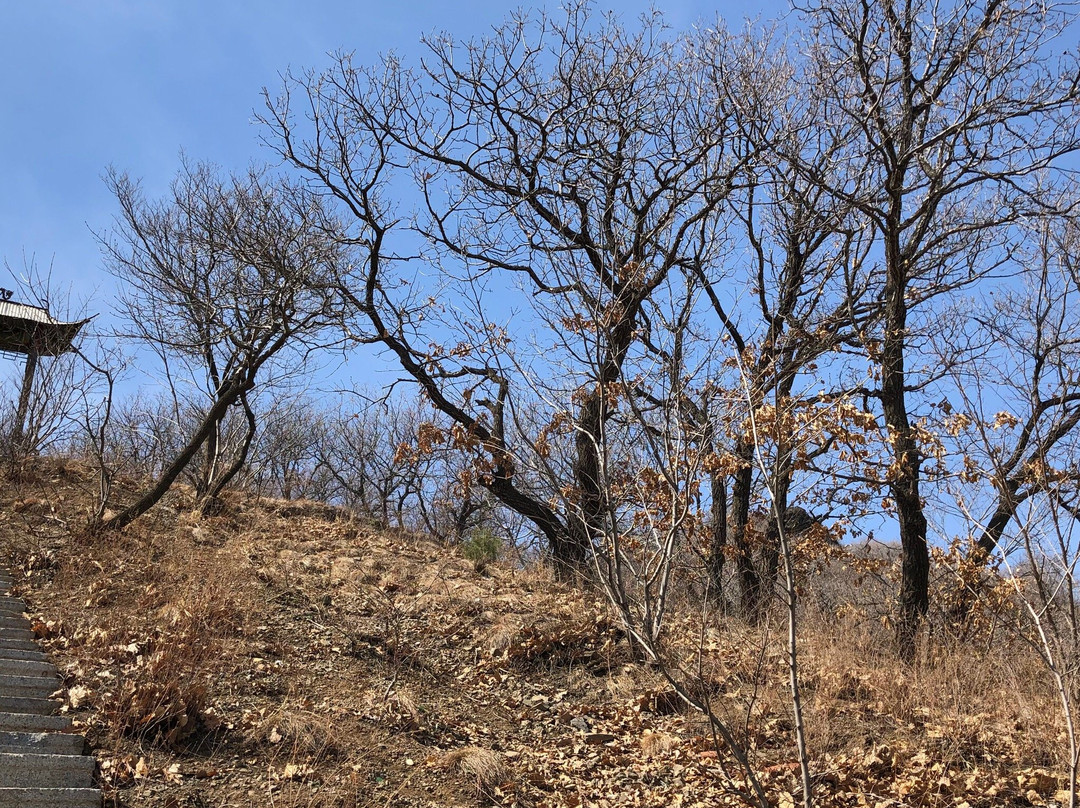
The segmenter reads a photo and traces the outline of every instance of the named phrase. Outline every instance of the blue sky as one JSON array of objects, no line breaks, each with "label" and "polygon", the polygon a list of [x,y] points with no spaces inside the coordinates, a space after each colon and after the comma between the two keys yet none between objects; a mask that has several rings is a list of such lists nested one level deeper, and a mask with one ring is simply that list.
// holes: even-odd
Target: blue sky
[{"label": "blue sky", "polygon": [[[360,61],[374,60],[380,52],[395,50],[408,60],[420,54],[420,34],[443,29],[458,39],[481,36],[504,19],[513,6],[485,0],[404,3],[332,0],[13,0],[5,3],[0,28],[0,286],[12,286],[1,270],[5,262],[18,272],[31,257],[42,270],[51,267],[54,283],[77,301],[88,298],[87,311],[103,313],[99,323],[107,324],[113,290],[93,234],[108,230],[116,207],[101,178],[109,165],[142,179],[150,196],[163,193],[179,165],[181,150],[195,161],[210,160],[230,170],[273,158],[258,142],[260,129],[251,122],[264,86],[276,91],[283,71],[327,66],[331,50],[357,51]],[[723,15],[733,28],[746,16],[770,17],[787,8],[786,0],[738,0],[716,4],[702,0],[668,0],[658,4],[676,30]],[[597,0],[596,6],[632,18],[650,9],[650,0]],[[21,363],[0,362],[0,377],[21,372]],[[357,365],[369,365],[369,357],[357,357]]]},{"label": "blue sky", "polygon": [[[258,128],[250,122],[262,87],[276,88],[285,69],[324,66],[328,52],[341,49],[374,55],[393,49],[405,56],[418,53],[420,33],[443,29],[460,38],[481,35],[504,18],[511,6],[481,1],[380,3],[337,0],[217,0],[54,0],[5,4],[0,47],[0,259],[18,271],[31,256],[78,300],[92,295],[90,310],[108,312],[112,280],[104,274],[93,233],[108,229],[115,207],[100,178],[110,164],[143,179],[150,194],[163,192],[178,165],[180,152],[233,169],[271,157],[258,143]],[[763,5],[742,1],[715,6],[696,0],[679,0],[661,5],[670,23],[679,29],[721,13],[731,22],[759,13]],[[648,2],[600,3],[629,18],[646,11]],[[0,285],[12,285],[5,274]]]}]

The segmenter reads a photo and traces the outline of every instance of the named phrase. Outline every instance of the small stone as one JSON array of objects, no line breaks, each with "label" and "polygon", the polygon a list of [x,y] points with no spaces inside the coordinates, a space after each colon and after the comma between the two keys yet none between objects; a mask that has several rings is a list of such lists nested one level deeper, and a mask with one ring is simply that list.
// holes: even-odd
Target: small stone
[{"label": "small stone", "polygon": [[616,736],[606,733],[591,733],[586,735],[584,739],[587,744],[594,745],[602,745],[616,740]]}]

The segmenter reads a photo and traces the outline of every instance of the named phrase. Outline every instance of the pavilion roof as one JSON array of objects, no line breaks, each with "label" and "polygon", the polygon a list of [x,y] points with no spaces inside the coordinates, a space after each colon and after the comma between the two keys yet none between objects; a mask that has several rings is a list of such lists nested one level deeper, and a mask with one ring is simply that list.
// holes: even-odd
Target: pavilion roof
[{"label": "pavilion roof", "polygon": [[44,308],[0,299],[0,351],[12,353],[35,353],[41,356],[54,356],[70,350],[72,342],[79,330],[90,318],[72,322],[57,321]]}]

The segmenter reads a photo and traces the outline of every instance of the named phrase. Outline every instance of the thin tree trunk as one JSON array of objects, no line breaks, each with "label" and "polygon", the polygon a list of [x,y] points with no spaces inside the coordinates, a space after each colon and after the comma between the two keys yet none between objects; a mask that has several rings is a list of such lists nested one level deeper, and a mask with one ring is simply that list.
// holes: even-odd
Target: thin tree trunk
[{"label": "thin tree trunk", "polygon": [[246,392],[240,395],[239,399],[244,409],[247,427],[244,441],[238,454],[229,468],[212,483],[206,494],[205,498],[210,499],[216,498],[240,471],[246,465],[257,427],[255,414],[249,403]]},{"label": "thin tree trunk", "polygon": [[[763,590],[772,590],[779,576],[779,563],[782,552],[782,540],[781,531],[785,530],[791,477],[790,465],[779,461],[776,466],[780,467],[776,473],[774,497],[774,515],[766,534],[766,542],[763,552]],[[778,444],[778,452],[782,448]]]},{"label": "thin tree trunk", "polygon": [[718,471],[713,471],[710,476],[711,496],[711,524],[709,553],[707,561],[710,598],[722,605],[724,601],[724,587],[723,578],[728,532],[727,477]]},{"label": "thin tree trunk", "polygon": [[205,499],[212,485],[218,457],[222,419],[226,416],[224,412],[221,417],[215,422],[204,443],[205,449],[201,473],[195,481],[196,498],[201,501]]},{"label": "thin tree trunk", "polygon": [[796,741],[803,793],[803,808],[813,808],[813,786],[809,765],[809,758],[802,704],[798,655],[797,612],[797,590],[790,541],[784,526],[784,513],[777,498],[773,500],[773,516],[777,525],[777,541],[784,568],[784,585],[787,622],[787,642],[789,689],[795,726]]},{"label": "thin tree trunk", "polygon": [[112,518],[104,521],[101,526],[104,530],[115,530],[123,528],[148,511],[168,492],[172,485],[206,442],[216,423],[241,395],[253,388],[253,382],[249,379],[236,383],[235,388],[225,392],[210,409],[199,428],[184,448],[168,466],[156,483],[135,502]]}]

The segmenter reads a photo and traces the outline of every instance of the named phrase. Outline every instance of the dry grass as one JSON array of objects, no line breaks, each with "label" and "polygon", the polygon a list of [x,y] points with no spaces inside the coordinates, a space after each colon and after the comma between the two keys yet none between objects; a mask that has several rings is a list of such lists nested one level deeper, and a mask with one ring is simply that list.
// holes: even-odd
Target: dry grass
[{"label": "dry grass", "polygon": [[681,742],[679,738],[673,735],[662,732],[649,732],[642,736],[640,743],[641,749],[643,754],[649,757],[663,756],[680,746]]},{"label": "dry grass", "polygon": [[492,750],[473,746],[447,751],[440,764],[445,768],[463,775],[471,780],[479,794],[488,794],[509,779],[509,769],[504,758]]},{"label": "dry grass", "polygon": [[269,714],[251,729],[249,736],[254,744],[266,744],[276,748],[280,756],[287,760],[301,759],[318,761],[343,755],[348,748],[348,738],[344,736],[334,722],[327,717],[287,702],[279,709]]},{"label": "dry grass", "polygon": [[[375,532],[318,503],[267,503],[232,495],[219,516],[199,516],[183,492],[116,537],[91,537],[77,531],[87,486],[77,470],[64,467],[9,486],[0,510],[0,544],[25,575],[24,593],[71,685],[87,692],[74,716],[88,731],[113,785],[131,808],[169,803],[237,806],[476,805],[478,798],[507,805],[597,805],[610,794],[652,805],[690,798],[725,804],[709,784],[725,783],[702,717],[686,709],[657,670],[634,659],[597,597],[561,586],[541,567],[518,572],[493,564],[484,572],[421,537]],[[872,603],[882,595],[840,578],[809,594],[800,634],[806,714],[814,769],[823,775],[821,806],[855,804],[841,794],[866,794],[869,801],[932,805],[1046,804],[1064,764],[1063,728],[1054,694],[1037,656],[1005,632],[957,639],[941,632],[928,638],[913,664],[898,662]],[[671,616],[672,661],[686,671],[691,688],[736,729],[774,795],[791,790],[792,744],[781,623],[756,628],[719,616],[702,627],[699,613],[688,608]],[[925,774],[925,782],[900,795],[897,784]],[[990,793],[1001,780],[1027,784]],[[946,775],[959,786],[935,786]]]}]

